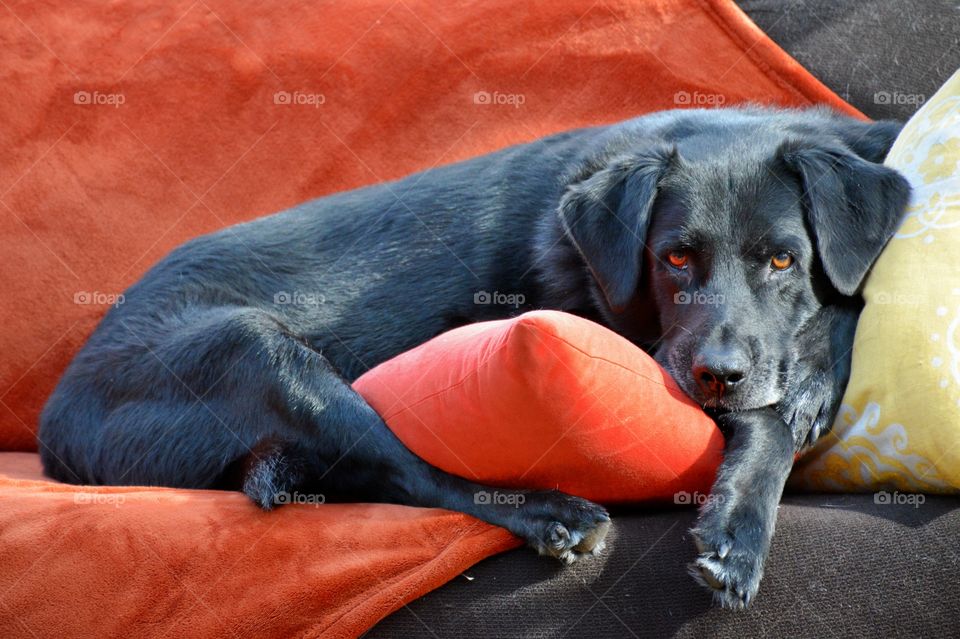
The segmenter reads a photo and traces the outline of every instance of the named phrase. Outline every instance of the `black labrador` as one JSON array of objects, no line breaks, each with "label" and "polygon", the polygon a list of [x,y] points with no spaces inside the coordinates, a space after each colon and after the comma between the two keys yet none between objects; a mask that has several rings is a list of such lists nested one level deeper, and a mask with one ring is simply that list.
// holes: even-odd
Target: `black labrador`
[{"label": "black labrador", "polygon": [[124,304],[110,310],[66,371],[42,413],[39,436],[46,473],[64,482],[239,489],[265,509],[275,506],[278,494],[309,490],[332,499],[388,502],[459,510],[513,531],[541,552],[568,561],[600,550],[610,523],[603,507],[556,491],[523,491],[523,507],[477,499],[487,487],[444,473],[410,453],[349,384],[363,371],[452,327],[544,308],[572,312],[606,325],[653,354],[690,396],[712,414],[727,436],[725,460],[694,532],[700,554],[691,570],[723,606],[743,607],[756,593],[773,532],[778,502],[796,451],[830,427],[847,380],[861,282],[902,217],[910,189],[902,176],[880,164],[900,128],[895,122],[864,123],[824,110],[787,111],[751,108],[662,112],[608,126],[568,132],[392,182],[324,197],[284,212],[195,239],[173,251],[126,292]]}]

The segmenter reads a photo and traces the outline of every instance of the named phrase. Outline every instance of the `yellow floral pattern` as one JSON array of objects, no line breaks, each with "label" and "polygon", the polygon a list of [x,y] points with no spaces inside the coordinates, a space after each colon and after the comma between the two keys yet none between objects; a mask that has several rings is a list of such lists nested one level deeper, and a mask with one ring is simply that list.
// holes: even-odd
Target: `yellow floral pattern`
[{"label": "yellow floral pattern", "polygon": [[878,260],[863,291],[866,305],[857,328],[851,380],[833,429],[799,460],[790,481],[793,488],[844,492],[890,490],[960,493],[960,74],[959,70],[906,125],[885,162],[903,173],[913,185],[912,200],[901,228]]}]

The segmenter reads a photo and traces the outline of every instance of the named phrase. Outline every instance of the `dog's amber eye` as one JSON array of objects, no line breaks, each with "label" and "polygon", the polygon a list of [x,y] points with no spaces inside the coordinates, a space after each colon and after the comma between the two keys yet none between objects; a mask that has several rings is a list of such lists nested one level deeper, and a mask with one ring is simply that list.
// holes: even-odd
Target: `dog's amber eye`
[{"label": "dog's amber eye", "polygon": [[793,256],[787,253],[778,253],[771,258],[771,265],[773,269],[782,271],[791,267],[794,262]]},{"label": "dog's amber eye", "polygon": [[668,255],[668,260],[670,264],[676,268],[681,269],[686,267],[688,261],[688,257],[686,253],[682,251],[671,251]]}]

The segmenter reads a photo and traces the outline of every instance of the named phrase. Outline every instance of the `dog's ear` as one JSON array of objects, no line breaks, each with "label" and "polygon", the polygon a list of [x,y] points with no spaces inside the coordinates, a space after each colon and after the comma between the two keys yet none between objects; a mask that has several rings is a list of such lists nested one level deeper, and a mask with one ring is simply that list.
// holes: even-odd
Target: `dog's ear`
[{"label": "dog's ear", "polygon": [[838,291],[846,296],[856,293],[869,269],[900,224],[910,193],[909,183],[897,171],[865,159],[860,155],[835,144],[812,145],[808,142],[787,142],[780,148],[779,156],[801,179],[805,211],[825,273]]},{"label": "dog's ear", "polygon": [[558,213],[563,230],[583,258],[613,311],[620,312],[627,306],[639,284],[645,240],[659,181],[676,157],[676,147],[657,144],[648,150],[614,158],[593,172],[574,180],[567,188],[559,204]]},{"label": "dog's ear", "polygon": [[834,134],[857,155],[870,162],[879,163],[883,162],[897,137],[903,127],[902,123],[890,120],[884,120],[873,122],[858,120],[846,117],[838,117],[834,122]]}]

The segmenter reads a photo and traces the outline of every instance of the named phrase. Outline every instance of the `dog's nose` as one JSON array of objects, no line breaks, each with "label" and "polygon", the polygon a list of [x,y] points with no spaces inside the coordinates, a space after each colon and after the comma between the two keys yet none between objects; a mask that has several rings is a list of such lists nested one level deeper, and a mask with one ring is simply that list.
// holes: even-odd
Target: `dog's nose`
[{"label": "dog's nose", "polygon": [[697,355],[694,360],[693,373],[695,379],[705,393],[711,396],[720,397],[724,394],[732,391],[744,381],[748,371],[748,363],[745,354],[736,349],[723,348],[706,350]]}]

